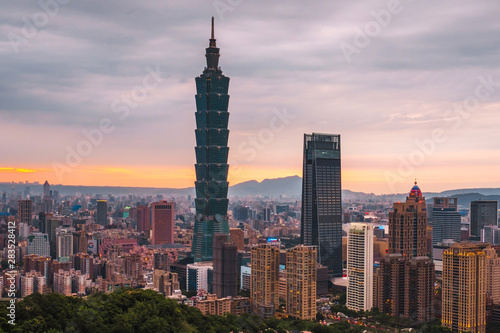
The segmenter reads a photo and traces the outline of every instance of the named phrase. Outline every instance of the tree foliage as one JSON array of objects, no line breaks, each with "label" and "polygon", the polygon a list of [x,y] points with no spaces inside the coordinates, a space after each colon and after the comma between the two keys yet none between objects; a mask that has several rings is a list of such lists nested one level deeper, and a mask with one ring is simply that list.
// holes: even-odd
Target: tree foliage
[{"label": "tree foliage", "polygon": [[90,332],[164,332],[187,333],[194,332],[213,333],[246,332],[276,332],[280,333],[295,330],[307,330],[316,333],[355,332],[360,330],[351,328],[348,323],[336,323],[329,326],[321,325],[314,322],[294,319],[279,319],[273,318],[264,320],[254,314],[217,316],[205,316],[196,308],[178,304],[174,301],[166,298],[160,294],[151,290],[136,290],[129,288],[125,288],[110,294],[100,293],[83,298],[68,297],[57,294],[32,294],[16,304],[16,326],[7,323],[6,303],[0,304],[0,332],[21,332],[25,333],[34,332]]}]

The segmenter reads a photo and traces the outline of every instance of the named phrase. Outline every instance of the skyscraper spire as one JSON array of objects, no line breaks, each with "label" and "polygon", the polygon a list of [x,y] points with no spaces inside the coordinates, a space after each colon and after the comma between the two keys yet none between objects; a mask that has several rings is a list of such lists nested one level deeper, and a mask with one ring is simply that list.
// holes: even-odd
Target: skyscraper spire
[{"label": "skyscraper spire", "polygon": [[214,18],[212,15],[212,20],[211,33],[211,37],[209,46],[212,47],[216,47],[216,40],[214,36]]},{"label": "skyscraper spire", "polygon": [[216,40],[214,37],[214,17],[212,17],[211,38],[209,39],[210,43],[208,48],[206,48],[207,69],[213,69],[217,70],[218,68],[218,63],[220,55],[219,52],[219,48],[217,48],[216,44]]}]

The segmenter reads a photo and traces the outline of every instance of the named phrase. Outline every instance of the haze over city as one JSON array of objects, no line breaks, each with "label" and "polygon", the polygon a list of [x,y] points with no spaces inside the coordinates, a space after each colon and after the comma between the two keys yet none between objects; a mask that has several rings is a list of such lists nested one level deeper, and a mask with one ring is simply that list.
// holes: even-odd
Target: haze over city
[{"label": "haze over city", "polygon": [[[499,33],[500,4],[492,1],[483,6],[466,1],[412,2],[373,1],[369,2],[291,1],[276,3],[257,1],[140,2],[125,0],[100,3],[69,1],[45,21],[33,22],[43,10],[37,3],[4,2],[0,15],[1,55],[3,62],[0,71],[0,115],[2,122],[0,181],[48,181],[52,184],[167,187],[192,187],[194,182],[195,77],[206,67],[204,55],[210,31],[210,17],[215,16],[215,37],[221,53],[220,62],[224,74],[230,77],[229,128],[229,181],[231,185],[247,180],[302,175],[303,133],[340,133],[342,152],[342,189],[379,193],[405,192],[416,176],[423,191],[438,191],[457,188],[500,187],[499,118],[497,113],[500,98]],[[70,152],[79,149],[85,153],[68,159]],[[84,133],[93,133],[94,143]]]}]

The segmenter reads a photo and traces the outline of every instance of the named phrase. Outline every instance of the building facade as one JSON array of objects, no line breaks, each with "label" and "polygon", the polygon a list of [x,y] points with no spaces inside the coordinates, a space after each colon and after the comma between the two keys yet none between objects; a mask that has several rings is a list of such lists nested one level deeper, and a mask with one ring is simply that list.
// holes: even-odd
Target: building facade
[{"label": "building facade", "polygon": [[186,290],[191,291],[197,291],[204,290],[205,292],[212,293],[213,285],[213,262],[197,262],[193,264],[188,264],[186,267]]},{"label": "building facade", "polygon": [[239,251],[243,251],[244,249],[244,232],[242,229],[238,228],[230,228],[229,233],[230,231],[230,241],[236,244],[237,246],[237,250]]},{"label": "building facade", "polygon": [[454,331],[465,332],[478,332],[482,333],[486,332],[486,264],[485,266],[486,255],[482,247],[475,244],[467,243],[459,243],[454,245],[444,252],[443,257],[442,305],[442,326],[448,327]]},{"label": "building facade", "polygon": [[150,211],[148,206],[144,205],[136,207],[135,214],[137,226],[137,231],[140,232],[145,232],[149,230],[151,226],[150,223]]},{"label": "building facade", "polygon": [[304,320],[315,320],[316,316],[316,301],[317,293],[316,289],[317,277],[317,250],[316,246],[306,246],[300,245],[286,251],[286,304],[287,312],[290,316]]},{"label": "building facade", "polygon": [[343,275],[342,248],[342,218],[341,183],[340,135],[320,134],[304,134],[302,202],[301,225],[301,239],[303,244],[309,246],[318,246],[318,260],[322,265],[327,266],[331,277],[338,277]]},{"label": "building facade", "polygon": [[471,201],[470,206],[470,236],[472,240],[480,240],[481,232],[484,227],[489,225],[498,226],[498,201],[490,200],[480,200],[476,201]]},{"label": "building facade", "polygon": [[59,227],[56,234],[56,257],[59,262],[68,262],[73,254],[73,230],[63,228],[59,229]]},{"label": "building facade", "polygon": [[457,198],[453,198],[435,197],[431,212],[432,216],[431,218],[432,228],[432,239],[433,245],[444,242],[442,241],[451,239],[455,242],[459,242],[461,238],[461,216],[457,209],[458,205]]},{"label": "building facade", "polygon": [[193,236],[192,253],[195,261],[211,261],[213,253],[213,241],[215,233],[222,233],[229,234],[228,218],[227,214],[228,204],[227,194],[228,188],[228,139],[229,135],[228,124],[229,114],[228,109],[229,97],[228,92],[229,78],[223,75],[218,63],[220,55],[214,35],[214,22],[212,17],[212,33],[209,46],[206,50],[206,57],[207,65],[202,74],[196,78],[196,121],[197,127],[195,131],[196,137],[196,163],[195,167],[196,173],[196,180],[195,184],[196,192],[195,204],[196,208],[196,217]]},{"label": "building facade", "polygon": [[152,245],[167,244],[172,244],[174,243],[175,209],[175,202],[162,201],[161,202],[153,203],[151,206],[152,214]]},{"label": "building facade", "polygon": [[29,235],[28,239],[27,250],[27,255],[33,255],[33,254],[41,256],[50,256],[50,246],[49,242],[48,235],[44,233],[38,233],[36,232]]},{"label": "building facade", "polygon": [[366,311],[371,310],[373,303],[373,244],[374,240],[373,227],[371,224],[363,223],[353,223],[348,232],[347,259],[348,284],[347,289],[347,300],[346,305],[349,309],[357,311]]},{"label": "building facade", "polygon": [[96,223],[103,226],[105,226],[107,223],[107,200],[97,200],[96,222]]},{"label": "building facade", "polygon": [[389,213],[389,220],[388,255],[380,262],[380,266],[375,275],[374,307],[385,313],[395,316],[402,316],[418,322],[426,322],[431,320],[432,316],[435,274],[433,261],[427,256],[427,219],[425,199],[415,181],[415,185],[411,190],[405,202],[394,203],[393,211]]},{"label": "building facade", "polygon": [[213,248],[213,291],[217,296],[218,298],[235,297],[237,296],[238,274],[238,252],[237,245],[231,242],[228,242],[228,235],[224,234],[216,234],[215,236]]},{"label": "building facade", "polygon": [[279,247],[274,244],[260,244],[252,248],[251,253],[251,286],[250,297],[253,303],[253,310],[262,317],[267,318],[274,316],[275,311],[279,305],[279,272],[280,254]]},{"label": "building facade", "polygon": [[26,223],[31,226],[33,205],[32,200],[28,199],[29,200],[19,200],[18,203],[18,214],[17,212],[18,219],[20,223]]},{"label": "building facade", "polygon": [[153,287],[165,296],[171,296],[175,290],[180,290],[180,286],[177,273],[173,273],[163,270],[155,269],[153,273]]}]

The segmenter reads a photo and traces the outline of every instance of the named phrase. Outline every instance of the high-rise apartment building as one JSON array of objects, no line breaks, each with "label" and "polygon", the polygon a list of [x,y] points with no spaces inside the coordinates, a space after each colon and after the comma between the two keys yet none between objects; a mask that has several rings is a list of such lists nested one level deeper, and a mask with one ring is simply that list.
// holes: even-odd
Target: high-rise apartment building
[{"label": "high-rise apartment building", "polygon": [[217,296],[219,298],[225,298],[229,296],[233,297],[237,297],[238,257],[238,250],[236,244],[228,242],[228,235],[224,234],[216,234],[214,239],[213,252],[213,291]]},{"label": "high-rise apartment building", "polygon": [[287,312],[290,316],[304,320],[315,320],[317,311],[316,306],[316,302],[317,294],[316,290],[317,286],[317,250],[316,246],[306,246],[300,245],[286,251],[286,304]]},{"label": "high-rise apartment building", "polygon": [[31,226],[32,219],[32,215],[33,205],[32,200],[27,199],[29,200],[19,200],[18,203],[18,211],[17,215],[18,217],[18,221],[21,223],[26,223]]},{"label": "high-rise apartment building", "polygon": [[471,239],[476,240],[480,240],[481,231],[485,226],[494,225],[498,226],[498,201],[490,200],[478,200],[470,202],[470,235]]},{"label": "high-rise apartment building", "polygon": [[104,226],[107,224],[107,200],[97,200],[97,204],[96,221],[97,224]]},{"label": "high-rise apartment building", "polygon": [[66,296],[70,296],[72,292],[72,278],[69,271],[65,271],[61,269],[54,273],[54,281],[53,285],[54,293],[58,293]]},{"label": "high-rise apartment building", "polygon": [[152,245],[167,244],[172,244],[174,243],[175,209],[175,202],[162,201],[160,202],[156,202],[151,205],[152,217]]},{"label": "high-rise apartment building", "polygon": [[434,289],[434,265],[432,261],[427,255],[427,220],[425,199],[415,181],[415,185],[411,190],[405,202],[399,202],[394,204],[393,212],[389,212],[389,254],[380,262],[380,266],[375,276],[374,306],[378,308],[383,312],[395,316],[402,316],[416,321],[423,322],[431,320]]},{"label": "high-rise apartment building", "polygon": [[94,275],[94,260],[93,256],[90,255],[85,253],[78,253],[72,256],[71,257],[72,265],[75,270],[79,271],[84,275],[88,276],[89,279],[94,280],[95,276]]},{"label": "high-rise apartment building", "polygon": [[347,269],[348,275],[347,298],[346,306],[351,310],[360,311],[366,311],[371,310],[373,303],[373,246],[374,240],[373,225],[365,223],[353,223],[349,229],[347,241]]},{"label": "high-rise apartment building", "polygon": [[166,296],[171,296],[174,290],[180,290],[180,286],[177,273],[172,273],[168,271],[157,269],[155,269],[153,273],[153,287],[161,293]]},{"label": "high-rise apartment building", "polygon": [[274,316],[275,311],[279,305],[279,271],[280,255],[279,246],[272,243],[260,244],[252,248],[251,253],[251,286],[250,297],[253,302],[253,310],[262,317],[267,318]]},{"label": "high-rise apartment building", "polygon": [[457,198],[434,197],[433,200],[434,201],[431,212],[428,212],[431,214],[432,232],[432,241],[434,245],[450,239],[456,242],[459,242],[461,238],[461,216],[457,209],[458,205],[457,202]]},{"label": "high-rise apartment building", "polygon": [[202,74],[196,78],[196,121],[197,127],[195,131],[196,137],[196,145],[195,149],[196,155],[196,180],[195,184],[196,192],[195,204],[196,208],[196,217],[193,234],[192,255],[196,261],[211,261],[213,253],[213,241],[215,233],[222,233],[229,234],[229,230],[227,213],[228,205],[227,193],[228,189],[228,138],[229,134],[228,125],[229,114],[228,109],[229,97],[228,92],[229,78],[223,75],[218,63],[220,55],[214,35],[214,22],[212,17],[212,32],[209,46],[206,50],[206,57],[207,65]]},{"label": "high-rise apartment building", "polygon": [[27,250],[27,254],[30,255],[35,254],[41,256],[50,256],[50,246],[47,234],[35,232],[35,233],[30,234],[28,238]]},{"label": "high-rise apartment building", "polygon": [[59,262],[69,262],[70,258],[73,254],[73,234],[74,228],[69,229],[65,228],[58,228],[56,236],[56,257]]},{"label": "high-rise apartment building", "polygon": [[415,185],[411,190],[406,202],[402,202],[394,203],[393,211],[389,213],[389,219],[388,223],[389,231],[389,253],[392,254],[398,253],[403,255],[403,257],[413,258],[414,257],[423,256],[427,254],[426,234],[427,222],[427,216],[425,199],[415,181]]},{"label": "high-rise apartment building", "polygon": [[496,250],[492,247],[488,245],[484,249],[486,256],[485,264],[486,270],[486,285],[487,303],[492,303],[496,305],[500,305],[500,257],[498,257]]},{"label": "high-rise apartment building", "polygon": [[38,272],[34,271],[30,271],[21,276],[20,281],[21,279],[21,297],[25,297],[34,293],[44,293],[44,289],[46,285],[46,281],[45,277]]},{"label": "high-rise apartment building", "polygon": [[478,332],[482,333],[486,332],[486,264],[485,266],[486,255],[482,247],[475,244],[467,243],[459,243],[454,245],[444,252],[443,257],[442,305],[442,326],[448,327],[454,331],[465,332]]},{"label": "high-rise apartment building", "polygon": [[342,251],[342,214],[341,191],[341,167],[340,144],[340,135],[318,134],[304,134],[302,202],[301,225],[301,237],[303,245],[312,246],[318,246],[318,262],[328,267],[330,276],[342,276],[343,272]]}]

